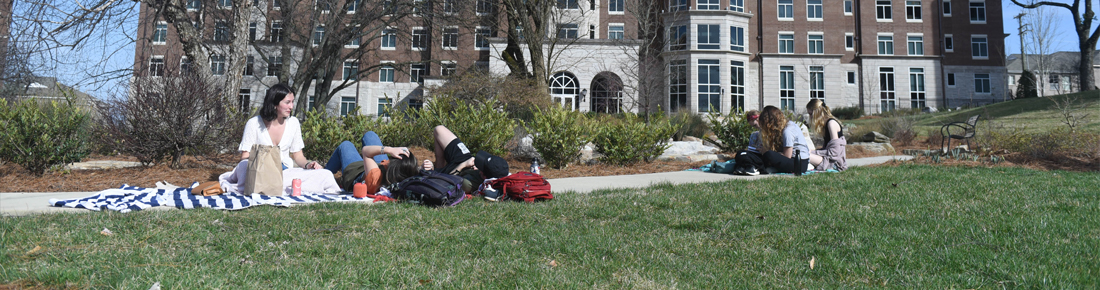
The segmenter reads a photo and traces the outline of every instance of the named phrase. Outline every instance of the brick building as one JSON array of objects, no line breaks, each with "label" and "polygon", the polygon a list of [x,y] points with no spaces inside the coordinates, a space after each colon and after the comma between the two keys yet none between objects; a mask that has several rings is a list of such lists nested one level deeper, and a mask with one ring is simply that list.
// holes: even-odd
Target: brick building
[{"label": "brick building", "polygon": [[[831,108],[861,106],[869,113],[906,108],[949,107],[996,102],[1008,98],[1000,0],[777,0],[755,1],[731,0],[665,0],[650,11],[664,28],[647,35],[632,11],[637,0],[556,0],[554,22],[547,34],[549,41],[567,40],[568,44],[556,48],[549,60],[551,98],[564,106],[584,111],[637,111],[639,99],[631,98],[645,82],[638,74],[639,38],[661,39],[664,94],[659,100],[645,101],[669,111],[728,112],[773,105],[798,111],[810,98],[823,98]],[[436,3],[431,9],[454,9],[450,13],[475,22],[472,26],[439,24],[412,17],[393,27],[399,33],[354,44],[376,46],[379,50],[344,62],[338,74],[358,71],[362,64],[394,64],[374,68],[352,86],[342,90],[328,103],[328,109],[345,113],[354,105],[362,106],[361,114],[376,114],[380,109],[401,102],[415,102],[424,91],[424,83],[437,83],[443,77],[475,68],[501,74],[508,73],[508,67],[501,57],[507,33],[523,27],[508,27],[497,1],[472,0],[469,6],[454,5],[455,0],[410,0],[417,4]],[[151,40],[138,43],[134,69],[138,76],[155,74],[157,66],[179,66],[182,62],[178,45],[173,46],[174,29],[159,20],[142,21],[138,34]],[[257,73],[246,79],[241,99],[260,94],[278,79]],[[277,18],[260,15],[254,28],[261,43],[250,50],[262,50]],[[253,57],[252,66],[258,73],[281,59]],[[256,0],[257,14],[274,9],[272,0]],[[218,30],[209,20],[203,30],[209,32]],[[301,54],[307,47],[291,50],[291,54]],[[218,58],[219,65],[233,61]]]}]

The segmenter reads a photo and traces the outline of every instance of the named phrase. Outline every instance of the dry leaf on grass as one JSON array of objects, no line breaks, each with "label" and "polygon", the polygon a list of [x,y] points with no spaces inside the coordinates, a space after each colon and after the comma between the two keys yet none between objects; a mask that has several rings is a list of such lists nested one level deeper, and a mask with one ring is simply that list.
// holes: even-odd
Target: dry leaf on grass
[{"label": "dry leaf on grass", "polygon": [[44,249],[40,246],[38,246],[37,245],[32,249],[30,250],[24,254],[28,256],[36,254],[42,251]]},{"label": "dry leaf on grass", "polygon": [[99,233],[105,236],[113,236],[114,234],[113,232],[106,228],[105,228]]},{"label": "dry leaf on grass", "polygon": [[558,266],[558,262],[557,264],[556,260],[552,260],[548,263],[553,269],[553,267],[557,267]]},{"label": "dry leaf on grass", "polygon": [[810,262],[809,260],[809,265],[811,270],[815,268],[815,265],[816,257],[812,256]]}]

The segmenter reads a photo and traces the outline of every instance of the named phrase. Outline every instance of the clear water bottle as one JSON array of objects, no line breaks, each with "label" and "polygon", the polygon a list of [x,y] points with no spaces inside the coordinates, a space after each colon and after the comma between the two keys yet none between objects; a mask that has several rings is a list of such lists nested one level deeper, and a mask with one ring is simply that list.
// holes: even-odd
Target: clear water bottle
[{"label": "clear water bottle", "polygon": [[534,158],[531,165],[530,172],[536,174],[540,174],[541,176],[540,169],[539,158]]}]

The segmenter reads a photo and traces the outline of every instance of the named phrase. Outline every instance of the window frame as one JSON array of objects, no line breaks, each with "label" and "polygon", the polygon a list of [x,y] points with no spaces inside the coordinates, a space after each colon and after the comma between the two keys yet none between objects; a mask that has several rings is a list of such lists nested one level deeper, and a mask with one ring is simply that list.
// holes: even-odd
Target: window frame
[{"label": "window frame", "polygon": [[427,28],[423,27],[412,27],[410,35],[410,50],[415,51],[422,51],[428,49],[428,44],[427,44],[429,37]]},{"label": "window frame", "polygon": [[[395,62],[391,61],[381,61],[378,70],[378,83],[395,83],[395,75],[396,71]],[[388,79],[384,78],[388,75]]]},{"label": "window frame", "polygon": [[[443,32],[441,36],[441,48],[444,50],[458,50],[459,26],[446,26],[443,28]],[[452,43],[449,47],[448,42]]]},{"label": "window frame", "polygon": [[952,4],[950,0],[944,0],[942,3],[941,11],[943,12],[943,16],[946,17],[951,17],[952,15],[953,9]]},{"label": "window frame", "polygon": [[796,99],[796,95],[795,72],[794,66],[782,65],[778,69],[779,77],[779,92],[780,108],[784,110],[797,110],[797,106],[795,105]]},{"label": "window frame", "polygon": [[[474,35],[475,37],[474,46],[475,50],[489,50],[490,46],[488,38],[492,36],[492,31],[490,27],[482,26],[476,26]],[[480,46],[483,42],[484,46]]]},{"label": "window frame", "polygon": [[[380,39],[380,50],[396,50],[396,29],[392,27],[387,27],[380,31],[381,35],[379,41]],[[389,44],[389,46],[386,45]]]},{"label": "window frame", "polygon": [[[806,0],[807,21],[823,21],[823,9],[822,0]],[[816,1],[816,4],[810,3]]]},{"label": "window frame", "polygon": [[[357,79],[359,72],[359,61],[352,59],[348,59],[343,62],[342,71],[342,81],[358,80]],[[349,78],[349,72],[351,72],[350,76],[353,78]],[[349,71],[349,69],[352,70],[354,71]]]},{"label": "window frame", "polygon": [[848,51],[854,51],[855,45],[854,37],[854,33],[852,32],[846,32],[845,35],[845,50]]},{"label": "window frame", "polygon": [[950,53],[954,52],[954,47],[953,34],[945,34],[943,40],[943,46],[945,53]]},{"label": "window frame", "polygon": [[[970,24],[986,24],[988,20],[987,17],[987,8],[985,0],[969,0],[968,13],[970,17]],[[975,5],[976,3],[981,4],[976,7]],[[981,13],[976,13],[976,11],[979,12]]]},{"label": "window frame", "polygon": [[[608,25],[607,39],[613,39],[620,40],[625,38],[625,23],[612,23]],[[613,28],[618,28],[618,30],[613,30]]]},{"label": "window frame", "polygon": [[[923,2],[916,0],[905,0],[906,22],[923,22]],[[911,2],[916,2],[918,5],[910,5]]]},{"label": "window frame", "polygon": [[[922,34],[906,34],[907,46],[907,54],[911,56],[924,56],[924,43]],[[913,41],[914,36],[915,37],[919,38],[918,41]],[[914,53],[914,48],[918,49],[918,53]]]},{"label": "window frame", "polygon": [[744,52],[748,50],[745,39],[745,27],[735,26],[730,26],[730,51]]},{"label": "window frame", "polygon": [[[888,0],[876,0],[875,4],[876,10],[876,22],[893,22],[892,13],[892,1]],[[885,2],[885,5],[882,4]]]},{"label": "window frame", "polygon": [[794,17],[793,6],[794,0],[778,0],[776,6],[777,4],[777,19],[780,21],[793,21]]},{"label": "window frame", "polygon": [[880,112],[885,112],[897,110],[896,72],[892,66],[885,66],[878,69],[879,77],[880,107]]},{"label": "window frame", "polygon": [[[971,36],[971,55],[972,59],[984,60],[989,59],[989,48],[988,39],[987,35],[983,34],[975,34]],[[981,42],[976,41],[977,39],[981,39]]]},{"label": "window frame", "polygon": [[826,85],[825,78],[825,67],[822,65],[813,65],[808,67],[809,83],[809,99],[819,99],[823,101],[825,100]]},{"label": "window frame", "polygon": [[[988,73],[984,74],[979,74],[975,73],[973,79],[974,77],[974,82],[975,86],[974,91],[975,94],[981,94],[985,95],[992,94],[991,76]],[[978,77],[984,75],[984,78]],[[985,89],[983,91],[979,89]]]},{"label": "window frame", "polygon": [[[823,32],[807,32],[807,54],[824,54],[824,36]],[[815,47],[815,41],[817,45]],[[815,37],[820,37],[816,39]]]},{"label": "window frame", "polygon": [[[877,48],[876,52],[880,55],[894,55],[894,39],[892,34],[877,34]],[[884,40],[883,38],[887,37],[890,39]]]},{"label": "window frame", "polygon": [[[165,76],[166,70],[166,63],[164,55],[152,55],[149,60],[149,76],[154,77],[161,77]],[[159,59],[159,63],[155,61]]]},{"label": "window frame", "polygon": [[697,33],[696,49],[703,50],[721,50],[721,25],[717,24],[697,24],[696,27],[698,32]]},{"label": "window frame", "polygon": [[168,23],[163,21],[159,21],[154,24],[154,33],[152,37],[152,45],[165,45],[167,42],[168,27]]},{"label": "window frame", "polygon": [[722,113],[722,107],[721,60],[717,59],[697,59],[697,84],[698,88],[696,92],[697,100],[697,112],[703,113],[706,112],[715,112]]},{"label": "window frame", "polygon": [[608,0],[608,15],[621,15],[625,14],[625,0]]},{"label": "window frame", "polygon": [[[782,54],[795,54],[794,43],[794,32],[785,31],[783,32],[779,32],[778,41],[777,53]],[[788,37],[787,40],[783,38]]]}]

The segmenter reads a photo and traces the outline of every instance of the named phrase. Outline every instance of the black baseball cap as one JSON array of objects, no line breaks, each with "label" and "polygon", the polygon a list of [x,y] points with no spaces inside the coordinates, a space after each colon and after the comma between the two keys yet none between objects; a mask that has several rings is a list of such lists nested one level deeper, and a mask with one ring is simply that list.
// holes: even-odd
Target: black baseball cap
[{"label": "black baseball cap", "polygon": [[483,151],[478,151],[475,157],[475,166],[488,178],[501,178],[509,175],[509,165],[502,157],[496,156],[482,150]]}]

